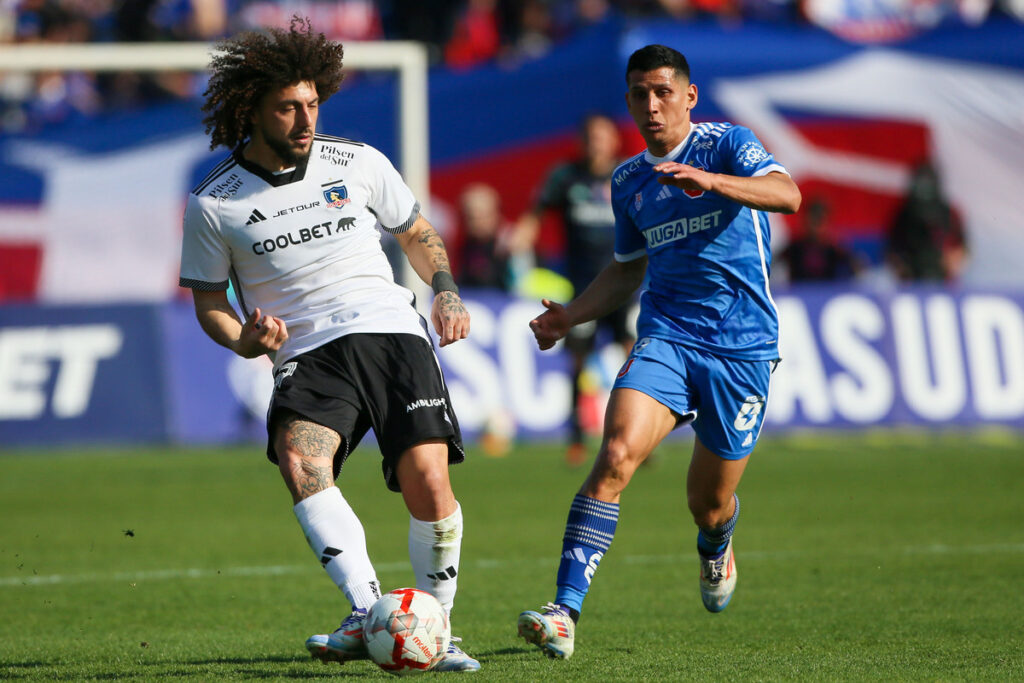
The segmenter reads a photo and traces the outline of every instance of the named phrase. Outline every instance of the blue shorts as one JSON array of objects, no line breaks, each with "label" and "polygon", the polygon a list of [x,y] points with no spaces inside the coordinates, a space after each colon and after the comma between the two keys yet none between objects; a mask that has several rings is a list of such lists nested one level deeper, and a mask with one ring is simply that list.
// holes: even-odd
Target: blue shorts
[{"label": "blue shorts", "polygon": [[691,423],[700,441],[709,449],[724,459],[739,460],[748,456],[756,443],[763,422],[771,372],[776,361],[742,360],[721,357],[693,348],[661,339],[647,337],[637,341],[617,377],[613,389],[630,388],[652,397],[680,416],[679,425]]}]

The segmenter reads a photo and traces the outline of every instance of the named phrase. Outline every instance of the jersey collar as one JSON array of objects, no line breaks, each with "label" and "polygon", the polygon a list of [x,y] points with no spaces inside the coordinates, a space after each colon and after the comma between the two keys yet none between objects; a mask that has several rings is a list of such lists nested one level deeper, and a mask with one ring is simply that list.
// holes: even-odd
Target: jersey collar
[{"label": "jersey collar", "polygon": [[242,168],[265,181],[273,187],[279,187],[294,182],[303,180],[305,175],[308,163],[308,157],[287,172],[275,173],[271,172],[260,166],[245,159],[242,152],[245,142],[234,150],[233,157]]},{"label": "jersey collar", "polygon": [[663,157],[659,157],[652,154],[649,150],[645,151],[644,157],[647,162],[653,165],[667,161],[672,161],[679,155],[688,143],[693,134],[696,124],[691,121],[690,129],[683,141]]}]

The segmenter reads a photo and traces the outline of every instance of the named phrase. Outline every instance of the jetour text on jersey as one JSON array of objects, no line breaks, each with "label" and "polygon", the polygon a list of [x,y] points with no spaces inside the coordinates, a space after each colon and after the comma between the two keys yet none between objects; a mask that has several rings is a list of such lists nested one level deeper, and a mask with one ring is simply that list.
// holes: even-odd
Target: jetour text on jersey
[{"label": "jetour text on jersey", "polygon": [[341,217],[333,228],[331,221],[318,224],[308,228],[303,228],[260,241],[252,244],[252,251],[258,255],[264,255],[280,249],[284,249],[292,245],[299,245],[317,239],[325,238],[337,233],[349,230],[354,225],[355,217]]},{"label": "jetour text on jersey", "polygon": [[722,210],[717,210],[702,215],[671,221],[657,225],[643,231],[649,249],[654,248],[670,242],[685,238],[690,234],[719,227]]}]

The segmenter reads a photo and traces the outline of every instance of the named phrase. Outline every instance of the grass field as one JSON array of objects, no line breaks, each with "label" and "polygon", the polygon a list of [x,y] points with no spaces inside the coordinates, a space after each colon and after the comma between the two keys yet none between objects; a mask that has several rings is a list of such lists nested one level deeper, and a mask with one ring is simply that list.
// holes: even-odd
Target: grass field
[{"label": "grass field", "polygon": [[[706,614],[698,598],[693,526],[685,509],[683,482],[689,444],[683,440],[662,448],[656,463],[639,471],[625,497],[617,537],[598,572],[577,635],[577,654],[569,661],[550,661],[515,638],[515,615],[550,600],[567,506],[585,472],[564,467],[559,447],[525,445],[501,460],[478,455],[452,471],[466,521],[455,629],[483,665],[479,680],[909,681],[1024,680],[1024,439],[1010,435],[878,434],[763,438],[742,484],[743,513],[736,536],[739,585],[727,612]],[[0,462],[0,680],[308,680],[390,678],[366,661],[326,667],[307,659],[302,643],[308,634],[333,629],[348,609],[305,544],[276,471],[264,461],[258,445],[227,449],[174,449],[5,453]],[[375,451],[364,447],[352,457],[340,480],[343,491],[363,520],[380,579],[388,589],[414,583],[406,558],[407,515],[398,496],[385,492]]]}]

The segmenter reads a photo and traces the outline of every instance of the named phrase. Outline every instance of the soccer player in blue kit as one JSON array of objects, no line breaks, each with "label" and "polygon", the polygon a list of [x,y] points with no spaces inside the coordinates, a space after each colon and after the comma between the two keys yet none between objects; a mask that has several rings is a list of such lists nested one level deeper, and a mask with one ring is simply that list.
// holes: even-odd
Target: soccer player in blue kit
[{"label": "soccer player in blue kit", "polygon": [[615,257],[582,293],[565,306],[544,299],[545,311],[530,323],[541,349],[549,349],[575,325],[597,318],[621,305],[645,282],[635,346],[618,374],[606,411],[603,440],[595,465],[572,502],[566,524],[554,601],[537,611],[528,610],[518,616],[518,634],[553,658],[567,658],[573,654],[575,629],[592,578],[616,531],[620,496],[637,468],[672,430],[691,423],[696,436],[686,484],[688,506],[696,524],[702,601],[710,612],[720,612],[728,605],[737,581],[732,536],[741,509],[735,491],[760,432],[772,369],[779,358],[777,312],[769,290],[770,236],[765,212],[795,213],[802,197],[793,180],[749,129],[727,123],[692,123],[690,113],[699,99],[684,56],[668,46],[650,45],[633,52],[626,67],[627,107],[648,147],[646,151],[622,163],[613,174],[612,199],[616,222]]}]

